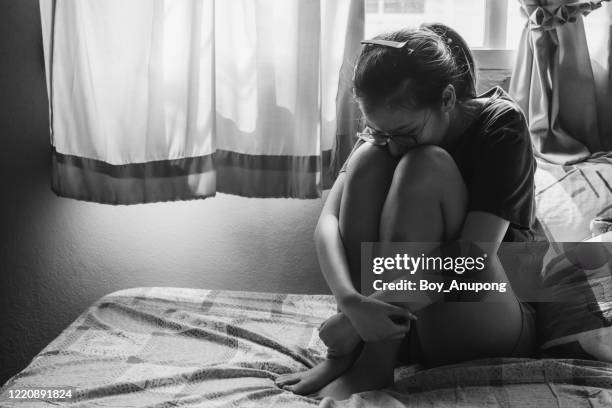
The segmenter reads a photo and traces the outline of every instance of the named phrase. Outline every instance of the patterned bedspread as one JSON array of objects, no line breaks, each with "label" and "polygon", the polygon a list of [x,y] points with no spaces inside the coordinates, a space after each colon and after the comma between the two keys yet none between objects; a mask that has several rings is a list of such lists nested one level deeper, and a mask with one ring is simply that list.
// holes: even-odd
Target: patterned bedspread
[{"label": "patterned bedspread", "polygon": [[537,216],[541,221],[550,241],[555,242],[575,242],[590,238],[591,234],[589,228],[590,221],[595,217],[612,217],[612,153],[597,153],[587,160],[573,165],[557,165],[538,160],[538,167],[535,175]]},{"label": "patterned bedspread", "polygon": [[[280,374],[302,370],[315,364],[325,356],[325,348],[318,338],[317,329],[320,322],[335,312],[334,298],[326,295],[300,295],[171,288],[134,288],[109,294],[96,302],[33,359],[26,369],[12,378],[0,391],[0,407],[11,407],[287,407],[327,406],[332,407],[399,407],[444,406],[452,407],[481,405],[507,407],[612,407],[612,364],[577,360],[529,360],[515,359],[483,360],[428,370],[419,370],[417,366],[397,368],[395,387],[380,391],[363,393],[341,402],[325,399],[321,401],[294,395],[275,386],[273,380]],[[54,387],[67,386],[75,388],[71,402],[49,400],[29,401],[9,399],[10,392],[27,387]]]}]

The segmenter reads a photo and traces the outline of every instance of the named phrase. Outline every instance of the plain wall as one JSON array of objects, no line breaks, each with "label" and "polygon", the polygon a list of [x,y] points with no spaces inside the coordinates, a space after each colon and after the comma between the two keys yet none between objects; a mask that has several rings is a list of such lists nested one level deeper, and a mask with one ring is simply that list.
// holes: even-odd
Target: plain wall
[{"label": "plain wall", "polygon": [[166,286],[296,293],[329,293],[318,268],[312,235],[323,200],[253,199],[222,195],[206,200],[114,207],[55,197],[50,188],[50,153],[47,100],[40,33],[38,0],[2,0],[0,4],[0,188],[2,195],[0,207],[0,385],[24,368],[35,354],[53,339],[96,299],[115,290],[140,286]]}]

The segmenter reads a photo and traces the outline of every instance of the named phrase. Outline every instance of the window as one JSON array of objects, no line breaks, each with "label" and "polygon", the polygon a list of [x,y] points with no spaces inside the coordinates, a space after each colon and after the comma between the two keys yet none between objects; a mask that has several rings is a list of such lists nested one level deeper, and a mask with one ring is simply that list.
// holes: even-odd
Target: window
[{"label": "window", "polygon": [[479,67],[485,69],[510,69],[512,65],[525,20],[521,13],[519,3],[515,0],[366,0],[366,38],[370,38],[381,32],[390,31],[406,27],[417,26],[424,22],[439,22],[444,23],[456,29],[466,40],[474,52]]},{"label": "window", "polygon": [[416,14],[423,14],[425,11],[425,0],[385,0],[383,3],[383,9],[384,13],[393,13]]}]

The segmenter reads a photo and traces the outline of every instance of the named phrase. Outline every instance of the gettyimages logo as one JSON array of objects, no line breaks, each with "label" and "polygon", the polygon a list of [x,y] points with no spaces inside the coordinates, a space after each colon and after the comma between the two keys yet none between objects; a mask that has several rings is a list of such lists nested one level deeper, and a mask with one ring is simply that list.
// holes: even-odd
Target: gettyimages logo
[{"label": "gettyimages logo", "polygon": [[448,272],[452,271],[459,275],[473,271],[483,271],[486,267],[485,262],[488,256],[485,252],[480,256],[476,257],[470,256],[463,257],[439,256],[426,256],[422,254],[416,257],[405,254],[397,254],[393,257],[374,257],[372,265],[372,272],[377,275],[383,274],[384,272],[392,270],[397,271],[403,271],[413,276],[417,271],[423,272],[440,271]]},{"label": "gettyimages logo", "polygon": [[389,297],[389,301],[417,301],[422,296],[437,296],[442,293],[447,301],[478,301],[492,294],[505,294],[511,289],[504,273],[499,273],[499,263],[495,254],[497,247],[491,244],[455,243],[392,243],[366,243],[362,245],[362,293],[366,296],[378,291],[380,296]]},{"label": "gettyimages logo", "polygon": [[594,310],[609,301],[606,296],[612,269],[612,243],[587,242],[577,243],[556,243],[552,245],[546,242],[457,243],[392,242],[388,243],[363,243],[361,256],[361,294],[369,296],[377,292],[377,298],[391,302],[418,302],[428,297],[450,302],[516,302],[517,298],[524,302],[561,303],[583,303],[588,296],[606,300],[593,303]]}]

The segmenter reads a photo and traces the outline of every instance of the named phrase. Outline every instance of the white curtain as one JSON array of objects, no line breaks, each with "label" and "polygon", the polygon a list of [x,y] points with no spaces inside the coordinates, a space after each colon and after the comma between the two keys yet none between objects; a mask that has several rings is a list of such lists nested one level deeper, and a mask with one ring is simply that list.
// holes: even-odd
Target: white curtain
[{"label": "white curtain", "polygon": [[540,157],[553,163],[564,164],[578,162],[587,158],[593,153],[603,150],[608,144],[609,135],[600,133],[602,121],[598,114],[601,93],[594,73],[585,30],[591,12],[601,7],[603,0],[518,0],[524,13],[528,18],[524,28],[510,85],[510,93],[520,105],[527,117],[535,153]]},{"label": "white curtain", "polygon": [[597,101],[597,111],[599,135],[601,136],[602,150],[607,151],[612,150],[612,110],[612,54],[611,50],[612,44],[612,5],[608,2],[604,2],[601,9],[596,12],[589,14],[585,21],[585,28],[589,54],[590,55],[595,85]]},{"label": "white curtain", "polygon": [[363,0],[40,0],[50,109],[53,156],[53,190],[61,196],[106,203],[126,204],[209,197],[217,191],[248,196],[310,198],[320,196],[324,174],[334,174],[330,164],[340,161],[332,154],[338,138],[336,113],[347,111],[349,87],[339,85],[341,72],[348,72],[363,35]]}]

